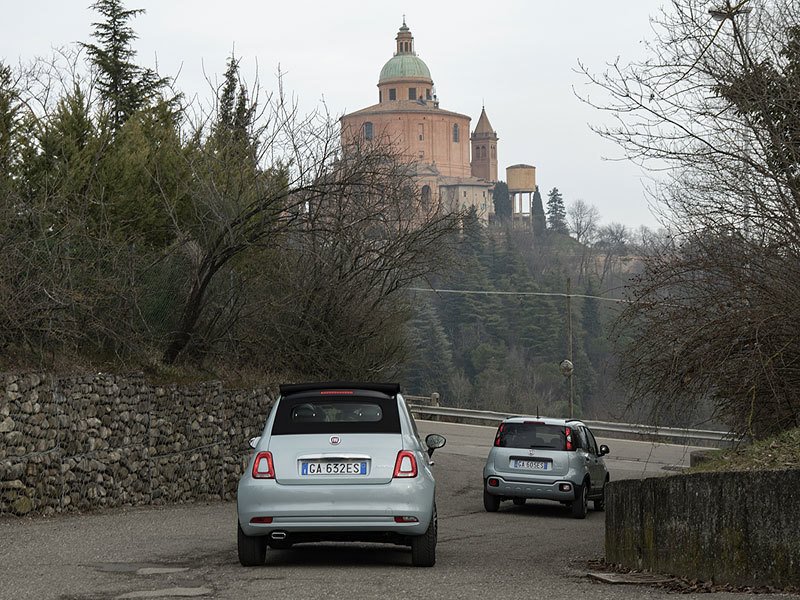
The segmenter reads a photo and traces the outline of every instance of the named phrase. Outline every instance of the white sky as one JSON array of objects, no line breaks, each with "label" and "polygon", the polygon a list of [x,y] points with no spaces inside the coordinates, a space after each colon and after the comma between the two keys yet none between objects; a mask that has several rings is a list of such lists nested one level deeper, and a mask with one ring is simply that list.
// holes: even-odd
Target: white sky
[{"label": "white sky", "polygon": [[[299,0],[126,0],[126,8],[144,8],[147,12],[133,20],[139,65],[157,67],[162,75],[178,76],[177,87],[191,96],[211,97],[203,75],[220,78],[232,48],[241,59],[243,75],[251,82],[258,69],[262,88],[273,89],[278,65],[285,74],[285,89],[296,95],[304,109],[311,110],[323,99],[335,117],[377,103],[377,80],[382,65],[394,55],[396,34],[404,14],[415,39],[415,49],[430,69],[442,108],[470,115],[474,128],[483,103],[499,137],[499,175],[505,180],[505,166],[521,163],[534,164],[543,198],[550,189],[558,186],[567,204],[579,198],[598,207],[604,224],[614,221],[633,227],[658,226],[645,197],[648,176],[632,163],[602,160],[621,156],[621,150],[590,131],[589,126],[609,119],[576,99],[574,91],[592,92],[576,70],[578,59],[596,72],[619,57],[623,63],[644,57],[643,40],[653,38],[648,17],[655,15],[665,0],[569,0],[425,1],[421,0],[323,1]],[[92,0],[5,0],[0,23],[0,60],[10,64],[50,55],[53,48],[90,40],[91,24],[98,16],[88,8]]]}]

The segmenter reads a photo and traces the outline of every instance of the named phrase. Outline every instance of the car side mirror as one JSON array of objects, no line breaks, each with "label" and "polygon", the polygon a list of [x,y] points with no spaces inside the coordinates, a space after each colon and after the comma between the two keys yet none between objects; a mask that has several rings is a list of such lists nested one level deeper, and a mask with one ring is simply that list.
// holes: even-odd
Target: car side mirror
[{"label": "car side mirror", "polygon": [[606,445],[601,445],[599,449],[599,455],[602,456],[606,455],[610,453],[610,448]]},{"label": "car side mirror", "polygon": [[259,442],[260,442],[261,436],[257,436],[257,437],[250,438],[249,442],[249,446],[254,449],[257,447]]},{"label": "car side mirror", "polygon": [[446,438],[439,434],[430,434],[426,436],[425,440],[428,450],[428,456],[431,457],[435,449],[445,446],[446,442]]}]

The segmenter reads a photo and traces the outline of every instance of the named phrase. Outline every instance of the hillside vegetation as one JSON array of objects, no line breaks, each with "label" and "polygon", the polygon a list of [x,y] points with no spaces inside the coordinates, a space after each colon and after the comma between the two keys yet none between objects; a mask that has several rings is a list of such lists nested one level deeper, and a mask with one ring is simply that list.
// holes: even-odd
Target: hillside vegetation
[{"label": "hillside vegetation", "polygon": [[794,428],[783,432],[772,437],[741,446],[735,449],[726,450],[713,453],[709,458],[692,468],[689,472],[749,471],[792,469],[800,469],[800,428]]}]

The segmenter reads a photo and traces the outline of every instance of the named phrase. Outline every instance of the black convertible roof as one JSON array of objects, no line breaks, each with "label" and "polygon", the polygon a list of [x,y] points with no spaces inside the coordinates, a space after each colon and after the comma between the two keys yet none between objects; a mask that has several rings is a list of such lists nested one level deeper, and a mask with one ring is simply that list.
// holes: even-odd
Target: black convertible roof
[{"label": "black convertible roof", "polygon": [[280,396],[286,396],[299,393],[320,390],[338,390],[345,389],[374,391],[385,394],[389,396],[393,396],[401,392],[399,383],[380,383],[358,382],[318,382],[316,383],[285,384],[279,385]]}]

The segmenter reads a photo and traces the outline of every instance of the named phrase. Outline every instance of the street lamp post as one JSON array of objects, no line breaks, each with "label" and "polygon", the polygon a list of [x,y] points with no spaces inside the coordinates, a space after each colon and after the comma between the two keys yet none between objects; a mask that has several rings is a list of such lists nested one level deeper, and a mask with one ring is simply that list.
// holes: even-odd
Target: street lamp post
[{"label": "street lamp post", "polygon": [[568,380],[569,386],[568,417],[573,419],[574,413],[574,393],[573,374],[574,370],[573,355],[572,324],[571,299],[571,280],[568,276],[566,284],[566,301],[567,323],[567,359],[563,360],[559,365],[562,373]]}]

